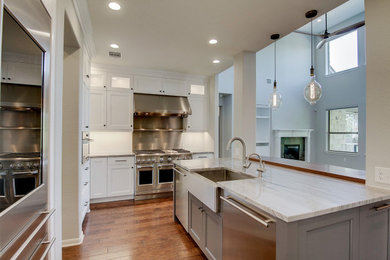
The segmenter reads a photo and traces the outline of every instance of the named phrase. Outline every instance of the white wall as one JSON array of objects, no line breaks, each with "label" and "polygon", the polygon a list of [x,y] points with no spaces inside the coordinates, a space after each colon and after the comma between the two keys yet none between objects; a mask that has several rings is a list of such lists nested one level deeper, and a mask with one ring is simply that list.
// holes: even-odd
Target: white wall
[{"label": "white wall", "polygon": [[[313,108],[306,102],[303,96],[303,91],[310,78],[309,72],[310,66],[310,38],[305,35],[295,33],[291,33],[277,41],[277,86],[282,96],[282,103],[279,109],[272,111],[272,125],[273,129],[309,129],[313,128],[313,119],[315,115]],[[256,53],[256,103],[268,105],[268,101],[273,89],[274,73],[274,45],[272,44]],[[271,79],[271,84],[267,83],[267,79]]]},{"label": "white wall", "polygon": [[[329,164],[365,170],[366,136],[366,76],[365,53],[365,27],[358,28],[359,67],[351,70],[330,75],[326,75],[326,45],[316,52],[316,79],[322,86],[322,97],[315,106],[316,111],[315,124],[315,149],[313,150],[316,162],[323,164]],[[359,152],[356,154],[327,152],[327,110],[337,108],[350,107],[359,106]],[[362,13],[328,30],[332,32],[342,27],[364,20],[364,13]]]},{"label": "white wall", "polygon": [[366,37],[367,49],[366,55],[367,63],[367,122],[366,126],[367,134],[367,151],[366,168],[367,184],[371,186],[376,186],[390,189],[390,185],[382,184],[375,182],[375,167],[385,167],[390,168],[389,152],[390,142],[389,134],[390,132],[390,89],[389,85],[390,79],[390,53],[389,49],[390,35],[389,24],[390,26],[390,1],[386,0],[365,0],[366,16],[366,29],[367,39]]},{"label": "white wall", "polygon": [[132,152],[132,132],[90,132],[90,138],[94,140],[90,144],[90,155],[108,155],[112,154],[116,155],[127,154]]},{"label": "white wall", "polygon": [[218,92],[220,93],[233,94],[234,90],[234,66],[231,66],[231,67],[222,72],[217,75],[218,79]]},{"label": "white wall", "polygon": [[63,240],[78,238],[82,236],[81,223],[79,223],[80,206],[79,199],[79,162],[80,158],[79,143],[80,138],[79,125],[79,86],[80,86],[81,50],[67,49],[64,54],[64,64],[63,103],[63,123],[62,138],[63,142],[62,149],[62,184],[63,188],[62,197],[62,206],[63,210],[62,225],[63,229],[62,236]]}]

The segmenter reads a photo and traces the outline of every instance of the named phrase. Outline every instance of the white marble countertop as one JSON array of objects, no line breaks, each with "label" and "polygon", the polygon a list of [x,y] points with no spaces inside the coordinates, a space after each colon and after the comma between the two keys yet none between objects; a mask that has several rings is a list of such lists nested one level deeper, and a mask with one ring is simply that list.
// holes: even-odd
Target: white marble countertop
[{"label": "white marble countertop", "polygon": [[136,154],[132,153],[106,153],[108,154],[102,153],[98,153],[100,154],[91,154],[87,155],[91,158],[104,157],[126,157],[133,156]]},{"label": "white marble countertop", "polygon": [[291,222],[365,205],[376,202],[390,199],[390,191],[368,187],[362,184],[342,180],[274,166],[267,166],[266,171],[259,178],[256,169],[258,164],[253,162],[249,169],[242,168],[241,160],[233,159],[221,158],[219,159],[198,159],[178,161],[174,161],[175,164],[191,172],[208,169],[226,168],[256,176],[257,178],[241,180],[218,182],[219,187],[244,200],[248,203],[286,222]]}]

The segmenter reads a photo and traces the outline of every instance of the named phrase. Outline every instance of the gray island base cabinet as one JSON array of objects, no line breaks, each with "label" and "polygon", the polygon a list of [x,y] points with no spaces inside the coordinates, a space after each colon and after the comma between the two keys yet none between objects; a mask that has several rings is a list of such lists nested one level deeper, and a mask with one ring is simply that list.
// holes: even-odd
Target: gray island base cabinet
[{"label": "gray island base cabinet", "polygon": [[[222,207],[223,229],[223,259],[259,259],[270,260],[274,259],[279,260],[390,260],[390,254],[389,248],[390,244],[389,236],[390,232],[390,213],[389,209],[390,201],[385,201],[333,213],[288,223],[275,218],[276,228],[276,258],[259,258],[259,254],[252,257],[239,257],[241,253],[237,253],[237,257],[231,258],[227,252],[232,252],[231,248],[225,247],[234,244],[238,245],[245,243],[244,238],[239,236],[229,236],[228,224],[225,215],[228,212],[224,203]],[[245,240],[257,239],[262,236],[263,240],[267,240],[267,233],[262,232],[261,227],[256,230],[256,226],[253,224],[252,237],[246,236]],[[229,196],[256,212],[262,213],[262,211],[253,207],[244,201],[227,192],[223,192],[223,196]],[[242,223],[242,229],[248,228],[248,223]],[[248,248],[238,246],[235,251],[243,249],[249,250]],[[240,222],[235,225],[240,227]],[[236,218],[236,223],[239,219],[240,218]]]}]

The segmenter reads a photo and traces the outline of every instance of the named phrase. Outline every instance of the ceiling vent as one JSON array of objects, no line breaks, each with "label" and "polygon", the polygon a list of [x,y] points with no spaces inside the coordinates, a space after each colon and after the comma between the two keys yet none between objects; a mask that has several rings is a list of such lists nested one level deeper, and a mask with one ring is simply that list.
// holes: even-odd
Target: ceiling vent
[{"label": "ceiling vent", "polygon": [[109,56],[112,57],[117,58],[121,58],[121,53],[119,52],[115,52],[109,51]]}]

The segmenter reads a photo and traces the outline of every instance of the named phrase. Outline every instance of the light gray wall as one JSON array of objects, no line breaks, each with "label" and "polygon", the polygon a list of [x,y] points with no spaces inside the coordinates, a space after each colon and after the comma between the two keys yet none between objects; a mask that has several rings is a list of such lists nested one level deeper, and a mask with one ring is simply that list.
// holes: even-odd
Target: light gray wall
[{"label": "light gray wall", "polygon": [[[305,35],[295,33],[291,33],[277,41],[277,78],[278,88],[282,96],[282,103],[279,109],[272,111],[272,129],[309,129],[313,128],[314,109],[304,100],[303,94],[303,90],[309,80],[310,58],[310,38]],[[272,93],[274,77],[274,46],[272,44],[256,53],[256,90],[256,100],[257,104],[268,104],[269,97]],[[267,84],[267,79],[271,79],[271,84]]]},{"label": "light gray wall", "polygon": [[[326,45],[316,52],[316,79],[322,86],[323,93],[321,98],[314,107],[316,108],[315,127],[315,139],[314,160],[319,163],[337,165],[345,167],[360,169],[365,169],[366,137],[366,77],[365,54],[365,27],[360,27],[358,31],[359,64],[358,68],[326,76]],[[351,107],[354,106],[359,106],[359,154],[337,153],[327,151],[327,110],[335,108]],[[364,20],[364,12],[328,30],[331,32],[345,26]]]},{"label": "light gray wall", "polygon": [[382,184],[375,182],[375,167],[383,167],[390,168],[389,152],[390,142],[389,136],[390,130],[390,122],[389,118],[390,112],[390,89],[389,85],[390,79],[390,53],[389,49],[390,35],[389,24],[390,26],[390,17],[389,13],[390,7],[390,1],[386,0],[365,0],[366,13],[367,35],[366,41],[367,45],[367,106],[367,153],[366,168],[367,184],[371,186],[378,186],[383,188],[390,189],[390,185]]},{"label": "light gray wall", "polygon": [[231,67],[222,72],[217,75],[218,79],[218,92],[221,93],[233,94],[234,90],[234,66]]},{"label": "light gray wall", "polygon": [[233,121],[232,113],[233,115],[233,99],[231,94],[225,94],[225,95],[219,97],[219,105],[222,106],[222,112],[220,116],[222,117],[221,124],[222,124],[222,128],[221,130],[222,134],[220,139],[222,140],[220,154],[221,152],[222,157],[230,157],[231,155],[231,150],[227,151],[226,146],[229,140],[232,138]]}]

